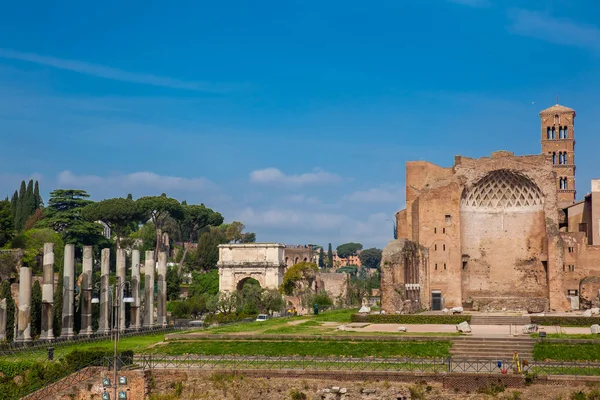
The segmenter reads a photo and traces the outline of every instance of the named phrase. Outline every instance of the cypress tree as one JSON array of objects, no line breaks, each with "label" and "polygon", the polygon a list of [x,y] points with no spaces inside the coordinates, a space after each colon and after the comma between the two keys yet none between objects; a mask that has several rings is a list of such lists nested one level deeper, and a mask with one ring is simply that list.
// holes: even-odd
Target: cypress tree
[{"label": "cypress tree", "polygon": [[32,215],[36,208],[35,205],[34,184],[33,180],[30,180],[27,186],[25,206],[25,215],[24,222],[26,222],[28,218]]},{"label": "cypress tree", "polygon": [[319,268],[323,269],[325,266],[324,251],[322,247],[321,246],[319,253],[319,260],[318,264]]},{"label": "cypress tree", "polygon": [[7,306],[6,310],[7,314],[6,331],[6,337],[8,342],[12,342],[14,339],[14,332],[15,320],[14,316],[15,312],[15,303],[12,297],[10,283],[8,280],[4,280],[0,288],[0,299],[5,297]]},{"label": "cypress tree", "polygon": [[327,253],[328,259],[328,268],[333,268],[333,258],[332,247],[331,243],[329,243],[328,248],[328,255]]},{"label": "cypress tree", "polygon": [[43,200],[41,197],[39,189],[39,184],[37,180],[35,181],[34,192],[34,211],[39,208],[43,207]]},{"label": "cypress tree", "polygon": [[31,333],[32,337],[40,336],[41,332],[42,304],[42,291],[40,283],[36,280],[32,288],[31,309]]},{"label": "cypress tree", "polygon": [[15,219],[15,227],[17,231],[21,231],[22,228],[26,219],[23,215],[26,213],[25,209],[26,187],[26,182],[22,180],[19,192],[16,210]]},{"label": "cypress tree", "polygon": [[18,203],[18,192],[16,189],[11,199],[11,209],[13,216],[13,222],[16,218],[16,215]]}]

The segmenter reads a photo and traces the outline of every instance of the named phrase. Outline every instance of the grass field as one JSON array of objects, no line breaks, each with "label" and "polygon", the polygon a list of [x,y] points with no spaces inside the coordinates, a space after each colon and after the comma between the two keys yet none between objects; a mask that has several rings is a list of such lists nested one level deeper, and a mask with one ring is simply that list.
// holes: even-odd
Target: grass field
[{"label": "grass field", "polygon": [[147,352],[171,355],[198,354],[209,355],[234,355],[249,356],[253,355],[274,356],[317,356],[364,357],[446,357],[450,355],[449,350],[451,346],[451,341],[395,341],[391,342],[381,341],[359,341],[305,340],[301,341],[289,340],[270,341],[264,340],[255,341],[245,340],[202,340],[198,341],[171,342],[155,347]]},{"label": "grass field", "polygon": [[543,343],[537,343],[534,348],[534,359],[537,361],[551,360],[560,361],[600,361],[600,343],[578,343],[574,344],[564,343],[557,343],[545,342]]}]

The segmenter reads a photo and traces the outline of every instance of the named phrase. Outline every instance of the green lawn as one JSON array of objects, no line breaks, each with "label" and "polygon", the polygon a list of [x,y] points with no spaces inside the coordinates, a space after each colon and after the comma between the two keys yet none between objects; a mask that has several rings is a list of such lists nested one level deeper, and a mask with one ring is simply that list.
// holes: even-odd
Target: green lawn
[{"label": "green lawn", "polygon": [[[554,333],[548,333],[545,338],[567,339],[587,339],[598,340],[600,344],[600,335],[596,334],[574,334]],[[530,335],[534,338],[539,338],[539,333],[535,333]]]},{"label": "green lawn", "polygon": [[550,360],[563,361],[600,361],[600,343],[580,343],[574,344],[545,342],[543,343],[537,343],[534,348],[534,359],[538,361]]},{"label": "green lawn", "polygon": [[451,341],[337,341],[320,339],[313,341],[308,340],[298,341],[292,340],[274,341],[260,340],[256,341],[246,340],[235,340],[225,341],[203,340],[195,342],[186,341],[180,342],[170,342],[152,349],[147,352],[171,355],[196,354],[213,355],[240,355],[287,356],[330,356],[353,357],[446,357],[450,355],[449,350],[451,346]]},{"label": "green lawn", "polygon": [[[164,333],[158,334],[151,334],[124,338],[119,340],[118,347],[118,352],[129,350],[139,352],[154,344],[164,341]],[[91,349],[95,349],[112,350],[114,345],[110,339],[89,343],[75,343],[64,345],[56,345],[54,352],[54,358],[58,359],[74,350],[79,350],[83,351]],[[0,356],[0,360],[9,361],[32,361],[45,359],[47,356],[47,349],[29,352],[21,352],[14,356]]]}]

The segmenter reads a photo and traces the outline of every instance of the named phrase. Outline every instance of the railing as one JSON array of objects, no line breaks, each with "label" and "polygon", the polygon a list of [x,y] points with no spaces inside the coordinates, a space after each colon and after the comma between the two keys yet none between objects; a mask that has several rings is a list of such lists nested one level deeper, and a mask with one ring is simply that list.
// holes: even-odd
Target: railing
[{"label": "railing", "polygon": [[343,357],[281,356],[277,357],[263,356],[243,356],[221,355],[217,356],[197,355],[171,356],[153,354],[134,356],[134,363],[145,369],[170,369],[245,370],[255,369],[268,370],[282,370],[348,371],[375,372],[379,371],[392,372],[439,373],[511,374],[566,375],[600,376],[600,363],[590,362],[577,363],[567,362],[529,362],[525,364],[511,361],[481,360],[446,358],[349,358]]},{"label": "railing", "polygon": [[[41,350],[53,347],[67,346],[75,343],[82,344],[104,341],[112,339],[112,333],[106,334],[97,334],[90,336],[83,336],[66,339],[64,338],[58,338],[51,341],[40,341],[28,343],[13,343],[0,347],[0,357],[9,355],[13,355],[24,352],[29,352]],[[200,328],[197,326],[172,326],[164,328],[148,328],[141,330],[131,331],[127,331],[119,333],[119,338],[141,336],[156,333],[167,333],[182,330],[186,330]]]}]

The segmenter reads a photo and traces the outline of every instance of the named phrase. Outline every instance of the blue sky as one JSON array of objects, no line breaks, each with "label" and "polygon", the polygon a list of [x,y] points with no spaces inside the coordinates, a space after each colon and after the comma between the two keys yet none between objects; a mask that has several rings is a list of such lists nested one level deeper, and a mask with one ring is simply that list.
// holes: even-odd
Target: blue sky
[{"label": "blue sky", "polygon": [[422,159],[450,167],[456,154],[479,157],[501,148],[524,154],[540,153],[539,111],[553,104],[557,94],[560,103],[577,109],[576,150],[578,198],[589,191],[590,179],[600,178],[597,165],[600,118],[600,7],[595,0],[496,1],[492,0],[352,1],[170,1],[106,1],[101,2],[47,1],[4,2],[0,6],[0,194],[11,194],[22,179],[39,178],[44,195],[56,188],[84,188],[97,200],[132,193],[134,197],[164,193],[190,203],[202,202],[223,213],[228,221],[241,219],[260,240],[297,244],[357,241],[382,248],[391,238],[393,214],[404,206],[404,162]]}]

